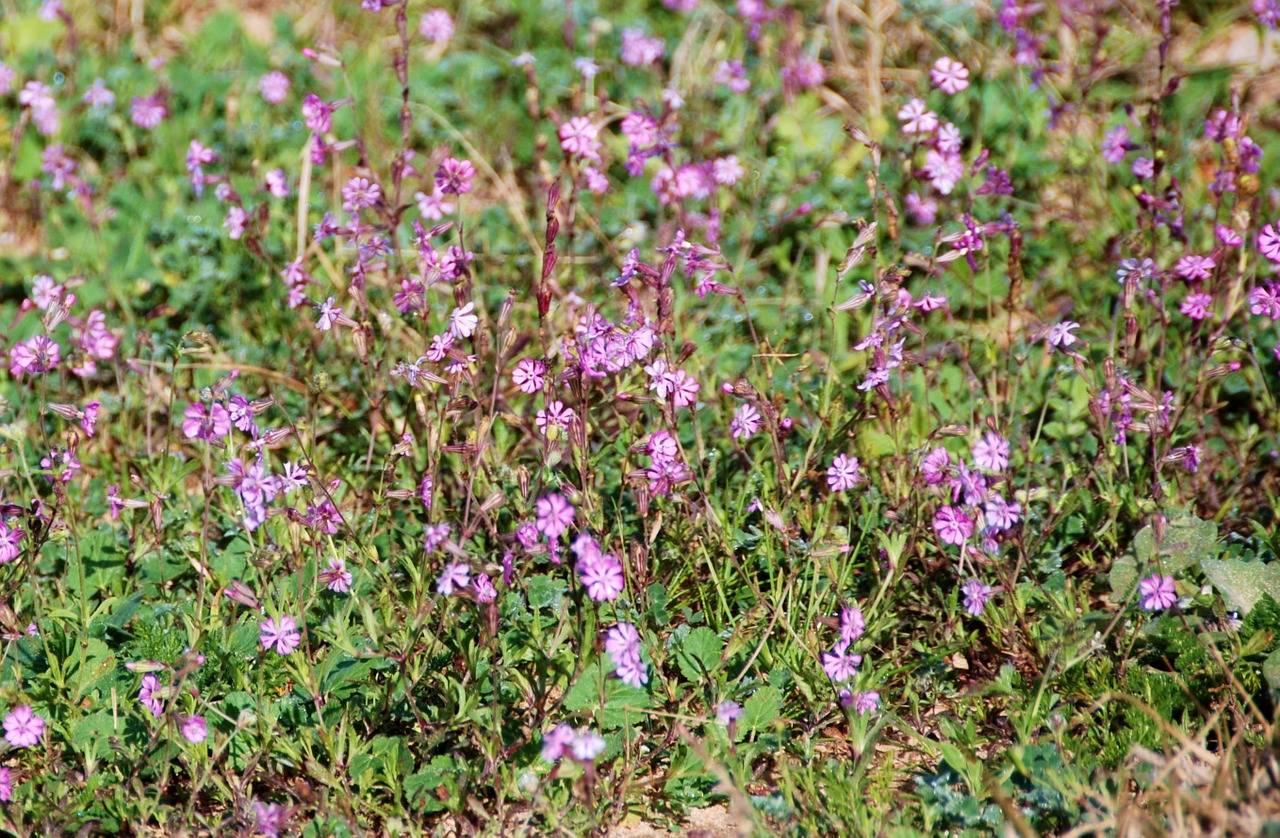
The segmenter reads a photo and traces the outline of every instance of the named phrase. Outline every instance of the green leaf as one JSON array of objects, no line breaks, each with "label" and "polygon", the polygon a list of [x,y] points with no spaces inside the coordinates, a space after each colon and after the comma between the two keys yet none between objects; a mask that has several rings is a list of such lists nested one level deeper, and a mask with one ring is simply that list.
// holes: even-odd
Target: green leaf
[{"label": "green leaf", "polygon": [[1276,648],[1264,661],[1262,667],[1262,673],[1264,677],[1273,691],[1280,692],[1280,648]]},{"label": "green leaf", "polygon": [[626,726],[634,726],[643,718],[645,710],[651,706],[651,698],[646,691],[625,684],[612,674],[612,669],[606,670],[604,661],[599,661],[582,672],[582,676],[565,697],[564,706],[569,711],[595,710],[601,730],[611,730]]},{"label": "green leaf", "polygon": [[692,630],[680,645],[676,654],[676,661],[682,675],[691,682],[698,682],[705,676],[711,673],[718,667],[724,646],[723,642],[711,629],[704,627],[699,627]]},{"label": "green leaf", "polygon": [[780,717],[782,708],[782,699],[777,689],[771,686],[765,686],[758,690],[744,702],[742,715],[739,721],[739,741],[749,734],[765,731]]},{"label": "green leaf", "polygon": [[1230,607],[1247,615],[1265,593],[1280,601],[1280,563],[1269,563],[1236,559],[1214,560],[1207,559],[1201,562],[1201,567],[1207,579],[1222,595]]},{"label": "green leaf", "polygon": [[528,602],[532,609],[550,608],[558,609],[567,590],[567,583],[563,580],[555,579],[545,575],[537,575],[528,579]]}]

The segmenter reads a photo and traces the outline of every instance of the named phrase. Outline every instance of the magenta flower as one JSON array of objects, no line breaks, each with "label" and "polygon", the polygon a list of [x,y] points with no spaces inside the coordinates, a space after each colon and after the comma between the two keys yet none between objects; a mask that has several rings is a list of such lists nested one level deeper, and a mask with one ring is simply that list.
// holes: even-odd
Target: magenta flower
[{"label": "magenta flower", "polygon": [[821,656],[822,668],[833,683],[839,684],[849,680],[857,674],[857,668],[863,660],[862,656],[857,654],[848,654],[847,645],[842,642],[832,652],[823,652]]},{"label": "magenta flower", "polygon": [[6,564],[17,558],[21,551],[21,541],[24,532],[16,527],[11,528],[6,524],[0,521],[0,564]]},{"label": "magenta flower", "polygon": [[547,403],[546,408],[538,410],[535,416],[535,423],[539,430],[545,435],[550,427],[554,427],[567,431],[576,417],[573,409],[566,407],[561,400],[552,400]]},{"label": "magenta flower", "polygon": [[231,429],[231,421],[229,411],[219,403],[214,403],[207,410],[202,403],[192,403],[185,411],[182,429],[185,437],[189,439],[202,439],[211,441],[228,436]]},{"label": "magenta flower", "polygon": [[1223,224],[1219,224],[1215,229],[1215,233],[1219,241],[1224,245],[1228,247],[1238,247],[1243,244],[1243,238],[1235,229]]},{"label": "magenta flower", "polygon": [[138,696],[139,702],[151,713],[154,718],[160,718],[163,712],[163,702],[158,693],[162,690],[157,675],[149,673],[143,676]]},{"label": "magenta flower", "polygon": [[327,133],[331,130],[333,107],[316,95],[310,93],[305,96],[301,111],[307,129],[318,135]]},{"label": "magenta flower", "polygon": [[639,689],[648,682],[647,668],[641,657],[640,640],[638,632],[633,623],[621,622],[608,630],[604,646],[606,651],[610,656],[616,668],[616,675],[625,683]]},{"label": "magenta flower", "polygon": [[855,604],[841,609],[840,618],[840,631],[841,643],[847,645],[862,636],[865,630],[865,617],[860,607]]},{"label": "magenta flower", "polygon": [[1180,307],[1180,312],[1193,320],[1212,319],[1214,315],[1210,308],[1213,302],[1212,295],[1205,293],[1192,293],[1185,298]]},{"label": "magenta flower", "polygon": [[940,485],[946,478],[950,463],[949,453],[943,448],[939,446],[931,450],[924,458],[921,464],[921,475],[928,485]]},{"label": "magenta flower", "polygon": [[761,425],[761,416],[758,410],[751,404],[743,403],[738,408],[730,424],[731,438],[738,440],[748,439],[758,431]]},{"label": "magenta flower", "polygon": [[1258,248],[1264,257],[1275,263],[1280,263],[1280,234],[1275,225],[1269,223],[1262,227],[1257,237]]},{"label": "magenta flower", "polygon": [[136,97],[132,99],[131,108],[131,119],[134,124],[143,129],[151,130],[158,126],[167,114],[167,107],[163,104],[158,93],[145,97]]},{"label": "magenta flower", "polygon": [[526,358],[518,362],[512,373],[512,381],[521,391],[527,394],[532,394],[541,390],[544,384],[547,370],[545,364],[539,360]]},{"label": "magenta flower", "polygon": [[181,731],[184,738],[191,743],[197,744],[204,741],[208,735],[208,727],[205,719],[199,715],[193,715],[185,718],[182,724]]},{"label": "magenta flower", "polygon": [[620,56],[621,62],[629,66],[642,66],[655,63],[661,59],[665,52],[665,43],[661,38],[646,36],[642,30],[633,28],[623,29]]},{"label": "magenta flower", "polygon": [[676,408],[686,407],[695,404],[700,388],[700,382],[683,370],[677,370],[672,377],[670,384],[673,402]]},{"label": "magenta flower", "polygon": [[1179,258],[1173,269],[1183,278],[1187,280],[1201,280],[1208,279],[1216,265],[1215,261],[1211,257],[1193,254]]},{"label": "magenta flower", "polygon": [[592,159],[599,159],[598,151],[600,144],[598,137],[599,129],[588,117],[578,116],[572,118],[561,125],[558,131],[562,149],[566,154],[583,156]]},{"label": "magenta flower", "polygon": [[470,569],[465,563],[457,562],[446,565],[438,577],[436,587],[437,592],[445,596],[452,595],[455,591],[465,589],[470,585]]},{"label": "magenta flower", "polygon": [[1113,165],[1121,162],[1127,154],[1128,148],[1128,128],[1124,124],[1115,127],[1106,133],[1102,142],[1102,156],[1106,162]]},{"label": "magenta flower", "polygon": [[854,711],[861,715],[865,715],[874,712],[878,709],[880,702],[880,694],[876,691],[866,691],[857,693],[853,695],[851,705]]},{"label": "magenta flower", "polygon": [[474,312],[474,303],[468,302],[463,306],[454,308],[450,315],[450,333],[458,338],[466,338],[474,334],[478,326],[479,318]]},{"label": "magenta flower", "polygon": [[1142,609],[1149,611],[1158,611],[1165,610],[1173,606],[1177,600],[1175,581],[1172,577],[1156,573],[1140,581],[1139,590]]},{"label": "magenta flower", "polygon": [[10,354],[10,374],[16,376],[26,373],[31,374],[40,374],[52,370],[60,361],[60,345],[44,335],[37,335],[13,347]]},{"label": "magenta flower", "polygon": [[485,573],[481,573],[473,580],[473,587],[477,602],[482,603],[492,602],[497,597],[497,591],[489,575]]},{"label": "magenta flower", "polygon": [[983,612],[986,604],[994,593],[993,588],[977,579],[968,579],[961,589],[961,593],[964,599],[964,607],[969,614],[975,617],[980,616]]},{"label": "magenta flower", "polygon": [[973,447],[972,451],[974,463],[977,467],[988,471],[999,472],[1003,471],[1009,465],[1010,443],[995,431],[988,431]]},{"label": "magenta flower", "polygon": [[435,173],[435,182],[444,194],[466,194],[472,190],[472,180],[475,175],[475,168],[471,162],[447,156],[442,162]]},{"label": "magenta flower", "polygon": [[969,71],[962,63],[946,56],[937,59],[930,72],[931,79],[934,85],[948,95],[953,95],[969,87]]},{"label": "magenta flower", "polygon": [[0,802],[8,802],[12,799],[13,791],[13,784],[9,767],[0,767]]},{"label": "magenta flower", "polygon": [[936,514],[933,525],[935,530],[944,543],[955,545],[962,545],[971,537],[974,529],[974,522],[961,510],[951,506],[942,506]]},{"label": "magenta flower", "polygon": [[300,646],[301,638],[296,621],[288,615],[283,615],[277,619],[270,618],[260,623],[260,642],[263,648],[268,650],[273,649],[280,655],[287,655],[292,653]]},{"label": "magenta flower", "polygon": [[381,199],[381,190],[378,184],[364,177],[357,176],[352,178],[342,187],[343,209],[348,213],[354,214],[361,209],[375,206]]},{"label": "magenta flower", "polygon": [[550,540],[554,540],[567,531],[568,527],[573,523],[575,515],[574,507],[560,494],[553,493],[539,499],[536,504],[537,519],[536,524],[538,531]]},{"label": "magenta flower", "polygon": [[353,580],[352,573],[345,567],[345,561],[341,558],[333,557],[328,560],[328,568],[319,575],[320,581],[326,585],[327,589],[336,593],[344,594],[348,593]]},{"label": "magenta flower", "polygon": [[572,727],[566,723],[562,723],[543,736],[543,740],[541,758],[545,761],[551,763],[559,760],[568,746],[572,743],[576,736]]},{"label": "magenta flower", "polygon": [[844,454],[838,454],[827,471],[827,480],[830,491],[837,492],[850,490],[863,480],[860,470],[860,464],[857,457],[851,457]]},{"label": "magenta flower", "polygon": [[620,561],[612,554],[599,553],[593,556],[588,555],[578,560],[577,571],[580,580],[592,600],[599,602],[616,600],[625,588],[625,575]]},{"label": "magenta flower", "polygon": [[39,743],[45,732],[45,720],[40,716],[34,713],[30,705],[22,705],[15,708],[6,715],[3,724],[5,732],[5,738],[14,748],[25,748],[32,747]]}]

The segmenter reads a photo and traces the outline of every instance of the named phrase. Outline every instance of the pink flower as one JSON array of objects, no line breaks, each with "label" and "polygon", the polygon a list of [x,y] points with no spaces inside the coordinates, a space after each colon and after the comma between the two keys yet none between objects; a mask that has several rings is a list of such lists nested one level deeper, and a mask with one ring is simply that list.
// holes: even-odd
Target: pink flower
[{"label": "pink flower", "polygon": [[998,472],[1002,471],[1009,465],[1010,443],[995,431],[989,431],[972,447],[973,460],[977,467],[984,470]]},{"label": "pink flower", "polygon": [[902,107],[897,114],[897,118],[903,122],[901,131],[905,134],[927,134],[936,129],[938,125],[937,115],[933,112],[928,110],[923,100],[915,98]]},{"label": "pink flower", "polygon": [[16,527],[12,528],[0,521],[0,564],[6,564],[14,560],[21,553],[21,539],[24,531]]},{"label": "pink flower", "polygon": [[435,173],[435,182],[444,194],[466,194],[472,190],[472,180],[475,175],[475,168],[471,162],[447,156],[442,162]]},{"label": "pink flower", "polygon": [[678,370],[674,375],[671,386],[673,402],[676,408],[686,407],[692,405],[696,402],[698,393],[700,389],[700,383],[693,377],[689,375],[683,370]]},{"label": "pink flower", "polygon": [[641,657],[640,640],[638,632],[633,624],[625,622],[616,625],[607,632],[604,648],[615,664],[615,673],[624,683],[639,689],[648,682],[647,667]]},{"label": "pink flower", "polygon": [[935,222],[938,208],[936,201],[932,199],[924,199],[916,192],[910,192],[905,200],[908,211],[912,214],[914,223],[920,226],[926,226]]},{"label": "pink flower", "polygon": [[115,94],[106,87],[102,79],[98,77],[86,91],[82,100],[92,108],[96,110],[103,110],[115,102]]},{"label": "pink flower", "polygon": [[860,470],[860,464],[857,457],[850,457],[843,453],[836,456],[827,471],[827,482],[831,491],[838,492],[850,490],[863,480]]},{"label": "pink flower", "polygon": [[482,603],[492,602],[497,597],[497,592],[489,575],[485,573],[481,573],[474,579],[473,586],[477,602]]},{"label": "pink flower", "polygon": [[260,642],[263,648],[267,650],[273,649],[280,655],[289,655],[299,647],[301,642],[301,637],[296,621],[288,615],[283,615],[278,619],[270,618],[260,623]]},{"label": "pink flower", "polygon": [[191,743],[196,744],[203,742],[208,736],[208,729],[206,721],[202,716],[197,715],[193,715],[185,718],[181,727],[181,731],[184,738]]},{"label": "pink flower", "polygon": [[857,673],[857,668],[861,663],[863,659],[861,655],[847,653],[847,644],[841,643],[832,652],[823,652],[821,656],[822,667],[824,671],[834,684],[840,684],[854,677]]},{"label": "pink flower", "polygon": [[751,404],[743,403],[738,408],[733,419],[730,424],[731,436],[737,440],[744,440],[749,438],[757,432],[761,425],[761,416],[758,410]]},{"label": "pink flower", "polygon": [[573,523],[575,515],[574,507],[560,494],[553,493],[539,499],[536,504],[537,519],[536,524],[538,531],[550,540],[554,540],[567,531],[568,527]]},{"label": "pink flower", "polygon": [[922,171],[929,180],[931,185],[941,193],[945,195],[950,194],[964,173],[964,164],[959,154],[955,153],[949,154],[934,150],[928,150],[925,157],[925,164]]},{"label": "pink flower", "polygon": [[939,57],[930,72],[933,84],[948,95],[953,95],[969,87],[969,70],[961,63],[949,57]]},{"label": "pink flower", "polygon": [[590,598],[595,601],[599,602],[616,600],[625,587],[625,575],[621,564],[617,557],[612,554],[599,553],[594,555],[589,554],[580,559],[577,564],[577,573]]},{"label": "pink flower", "polygon": [[0,767],[0,802],[8,802],[12,799],[13,789],[12,779],[9,767]]},{"label": "pink flower", "polygon": [[561,400],[553,400],[548,402],[546,408],[538,410],[535,416],[535,423],[539,430],[545,435],[550,427],[556,427],[567,431],[576,417],[573,409],[566,407]]},{"label": "pink flower", "polygon": [[1174,270],[1182,277],[1187,280],[1201,280],[1208,279],[1216,265],[1215,261],[1210,257],[1194,254],[1190,254],[1180,258],[1175,265]]},{"label": "pink flower", "polygon": [[[1141,598],[1141,607],[1148,611],[1158,611],[1165,610],[1173,606],[1177,600],[1175,581],[1172,577],[1156,573],[1140,581],[1139,594]],[[9,725],[6,719],[6,730]]]},{"label": "pink flower", "polygon": [[5,732],[5,738],[14,748],[26,748],[36,746],[45,733],[45,719],[34,713],[30,705],[21,705],[12,710],[5,718],[3,724]]},{"label": "pink flower", "polygon": [[339,321],[344,315],[342,309],[335,304],[335,298],[331,296],[319,307],[319,317],[317,321],[317,329],[321,331],[329,331],[335,322]]},{"label": "pink flower", "polygon": [[977,579],[970,579],[960,588],[963,596],[965,609],[970,615],[976,617],[982,614],[986,604],[994,592],[993,588]]},{"label": "pink flower", "polygon": [[950,506],[942,506],[935,515],[934,529],[945,544],[962,545],[972,536],[974,525],[973,521],[960,509]]},{"label": "pink flower", "polygon": [[451,595],[458,590],[466,589],[470,583],[470,569],[465,563],[457,562],[446,565],[438,577],[436,587],[437,592],[445,596]]},{"label": "pink flower", "polygon": [[342,188],[343,208],[346,212],[353,214],[361,209],[375,206],[381,198],[381,191],[379,185],[364,177],[357,176],[350,179]]},{"label": "pink flower", "polygon": [[745,174],[745,170],[735,155],[728,155],[712,162],[712,178],[718,185],[731,186],[737,183]]},{"label": "pink flower", "polygon": [[665,50],[665,43],[661,38],[647,36],[639,29],[630,28],[623,30],[620,57],[622,62],[629,66],[641,66],[655,63],[663,57]]},{"label": "pink flower", "polygon": [[10,354],[10,374],[16,376],[26,373],[31,374],[40,374],[52,370],[60,362],[60,345],[43,335],[37,335],[13,347]]},{"label": "pink flower", "polygon": [[599,130],[587,117],[579,116],[571,119],[560,126],[558,133],[562,148],[566,154],[583,156],[593,159],[598,159],[598,149],[600,144],[597,138]]},{"label": "pink flower", "polygon": [[716,714],[717,722],[726,727],[735,722],[743,715],[743,709],[741,705],[734,701],[725,699],[716,706]]},{"label": "pink flower", "polygon": [[1192,293],[1185,298],[1180,307],[1181,313],[1194,320],[1212,319],[1214,315],[1210,308],[1213,302],[1212,295],[1205,293]]},{"label": "pink flower", "polygon": [[422,15],[419,26],[419,34],[431,43],[445,43],[452,39],[455,33],[455,23],[448,11],[440,8],[432,8]]},{"label": "pink flower", "polygon": [[950,457],[947,451],[941,447],[935,447],[926,455],[921,464],[921,474],[927,484],[932,485],[939,485],[945,480],[947,470],[950,465]]},{"label": "pink flower", "polygon": [[860,715],[866,715],[877,710],[880,702],[880,695],[876,690],[856,693],[852,698],[852,709]]},{"label": "pink flower", "polygon": [[546,366],[541,360],[526,358],[518,362],[512,373],[512,381],[521,391],[527,394],[532,394],[541,390],[545,382]]},{"label": "pink flower", "polygon": [[210,441],[228,436],[231,429],[230,413],[221,404],[215,403],[208,409],[201,403],[192,403],[185,411],[182,429],[185,437],[189,439],[202,439]]},{"label": "pink flower", "polygon": [[132,99],[131,110],[131,119],[134,124],[147,130],[151,130],[158,126],[167,114],[167,109],[157,93],[146,97],[136,97]]},{"label": "pink flower", "polygon": [[259,82],[259,90],[263,99],[270,104],[279,104],[285,100],[291,87],[291,83],[288,77],[280,71],[274,70],[264,75]]},{"label": "pink flower", "polygon": [[320,573],[320,581],[326,585],[327,589],[333,592],[343,594],[348,593],[353,580],[352,573],[345,567],[345,561],[341,558],[333,557],[328,559],[328,569]]},{"label": "pink flower", "polygon": [[1275,225],[1269,223],[1262,227],[1257,237],[1258,248],[1264,257],[1273,262],[1280,263],[1280,234]]},{"label": "pink flower", "polygon": [[316,95],[309,93],[305,96],[301,111],[307,129],[318,135],[327,133],[331,130],[333,107]]},{"label": "pink flower", "polygon": [[444,200],[444,193],[440,184],[435,183],[431,193],[419,192],[415,193],[415,198],[419,211],[423,217],[431,221],[438,221],[455,211],[455,205]]},{"label": "pink flower", "polygon": [[1215,229],[1215,233],[1220,242],[1227,247],[1237,247],[1243,244],[1243,238],[1235,229],[1223,224],[1219,224]]},{"label": "pink flower", "polygon": [[1080,324],[1073,321],[1066,321],[1053,325],[1046,334],[1046,341],[1050,346],[1051,350],[1056,347],[1069,347],[1078,341],[1077,337],[1073,334],[1074,330],[1078,329]]},{"label": "pink flower", "polygon": [[161,688],[159,681],[156,675],[149,673],[143,676],[138,696],[139,702],[151,713],[154,718],[159,718],[163,712],[163,702],[157,694]]},{"label": "pink flower", "polygon": [[1114,165],[1123,160],[1129,149],[1129,129],[1122,125],[1117,125],[1102,136],[1102,159]]},{"label": "pink flower", "polygon": [[461,307],[455,307],[450,315],[450,332],[458,338],[466,338],[471,336],[478,326],[479,318],[474,312],[474,303],[469,302]]}]

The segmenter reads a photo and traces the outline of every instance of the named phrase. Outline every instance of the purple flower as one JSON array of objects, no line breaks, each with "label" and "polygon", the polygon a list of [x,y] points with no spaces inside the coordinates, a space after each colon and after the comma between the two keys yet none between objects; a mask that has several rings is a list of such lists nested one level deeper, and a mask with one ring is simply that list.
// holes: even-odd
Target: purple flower
[{"label": "purple flower", "polygon": [[537,392],[543,388],[547,369],[545,364],[539,360],[527,358],[518,362],[511,376],[513,382],[523,393],[532,394]]},{"label": "purple flower", "polygon": [[577,571],[580,580],[592,600],[599,602],[616,600],[625,587],[625,575],[621,563],[614,554],[597,553],[593,555],[586,555],[580,558],[577,564]]},{"label": "purple flower", "polygon": [[196,715],[185,717],[181,729],[183,737],[193,744],[197,744],[204,741],[208,735],[208,729],[206,721],[202,716]]},{"label": "purple flower", "polygon": [[743,403],[738,408],[730,424],[731,437],[736,440],[744,440],[749,438],[757,432],[761,425],[761,417],[759,411],[751,404]]},{"label": "purple flower", "polygon": [[289,655],[300,646],[301,638],[296,621],[288,615],[283,615],[277,619],[271,617],[260,623],[260,642],[263,648],[268,650],[273,649],[280,655]]},{"label": "purple flower", "polygon": [[52,370],[60,362],[60,345],[44,335],[36,335],[24,342],[15,345],[10,353],[10,374],[16,376],[24,374],[40,374]]},{"label": "purple flower", "polygon": [[328,568],[320,574],[320,581],[331,591],[336,593],[345,594],[349,592],[353,579],[351,572],[345,567],[345,561],[341,558],[333,557],[328,559]]},{"label": "purple flower", "polygon": [[455,562],[445,566],[437,580],[436,589],[441,595],[448,596],[459,590],[466,589],[470,583],[470,569],[465,563]]},{"label": "purple flower", "polygon": [[1211,257],[1193,254],[1180,257],[1173,269],[1182,277],[1187,280],[1201,280],[1208,279],[1216,266],[1215,262]]},{"label": "purple flower", "polygon": [[929,485],[940,485],[946,478],[946,473],[950,465],[950,457],[947,451],[939,446],[931,450],[924,458],[921,464],[921,475]]},{"label": "purple flower", "polygon": [[0,767],[0,802],[8,802],[12,799],[13,789],[12,779],[9,767]]},{"label": "purple flower", "polygon": [[442,162],[435,173],[435,181],[437,185],[444,194],[466,194],[472,190],[472,180],[475,175],[475,168],[471,162],[447,156]]},{"label": "purple flower", "polygon": [[858,692],[852,696],[852,708],[860,715],[866,715],[877,710],[880,703],[880,694],[876,691]]},{"label": "purple flower", "polygon": [[1142,609],[1149,611],[1158,611],[1165,610],[1173,606],[1177,600],[1175,581],[1172,577],[1156,573],[1140,581],[1139,588]]},{"label": "purple flower", "polygon": [[163,712],[163,702],[157,694],[161,688],[157,675],[149,674],[143,675],[138,697],[140,703],[151,713],[154,718],[159,718]]},{"label": "purple flower", "polygon": [[978,468],[995,472],[1001,472],[1009,465],[1010,443],[995,431],[988,431],[973,447],[972,451],[974,463]]},{"label": "purple flower", "polygon": [[1263,256],[1274,263],[1280,263],[1280,233],[1274,224],[1269,223],[1262,227],[1257,237],[1257,245]]},{"label": "purple flower", "polygon": [[21,550],[21,542],[23,531],[17,527],[11,528],[6,524],[0,521],[0,564],[6,564],[17,558]]},{"label": "purple flower", "polygon": [[228,410],[219,403],[214,403],[207,410],[202,403],[192,403],[185,411],[182,429],[185,437],[189,439],[202,439],[211,441],[230,435],[231,419]]},{"label": "purple flower", "polygon": [[14,748],[26,748],[36,746],[45,733],[45,720],[40,716],[34,713],[30,705],[22,705],[15,708],[6,715],[3,724],[5,732],[5,738]]},{"label": "purple flower", "polygon": [[289,78],[282,72],[275,70],[264,75],[259,82],[259,90],[263,99],[270,104],[279,104],[285,100],[291,85]]},{"label": "purple flower", "polygon": [[960,509],[950,506],[943,506],[936,513],[933,526],[935,530],[944,543],[955,545],[962,545],[972,536],[974,525],[972,520]]},{"label": "purple flower", "polygon": [[858,458],[839,453],[834,459],[827,471],[827,482],[831,491],[838,492],[850,490],[863,480],[860,470],[860,465]]},{"label": "purple flower", "polygon": [[538,500],[536,504],[537,519],[536,524],[538,531],[550,540],[554,540],[567,531],[568,527],[573,523],[575,514],[573,506],[560,494],[552,493]]},{"label": "purple flower", "polygon": [[566,749],[573,741],[576,735],[572,727],[566,723],[562,723],[543,736],[543,740],[541,757],[544,761],[552,763],[560,759]]},{"label": "purple flower", "polygon": [[317,135],[328,133],[331,130],[333,107],[316,95],[310,93],[305,96],[301,111],[307,129]]},{"label": "purple flower", "polygon": [[857,654],[848,654],[846,644],[840,643],[832,652],[823,652],[821,656],[822,666],[824,671],[834,684],[840,684],[854,677],[857,672],[857,667],[862,663],[862,656]]},{"label": "purple flower", "polygon": [[727,726],[738,720],[743,715],[743,709],[741,705],[734,701],[725,699],[716,706],[716,713],[717,721],[722,725]]},{"label": "purple flower", "polygon": [[1077,342],[1078,338],[1073,333],[1081,324],[1070,320],[1053,325],[1046,334],[1046,341],[1051,349],[1069,347]]},{"label": "purple flower", "polygon": [[607,632],[604,648],[610,656],[616,668],[616,675],[625,683],[638,689],[648,682],[647,668],[641,657],[640,642],[638,631],[633,624],[624,622],[616,625]]},{"label": "purple flower", "polygon": [[150,131],[158,126],[167,114],[167,109],[161,100],[158,93],[145,97],[136,97],[132,99],[131,108],[131,119],[135,125]]},{"label": "purple flower", "polygon": [[841,608],[840,619],[840,631],[841,643],[847,645],[862,636],[865,630],[865,618],[861,609],[857,604]]},{"label": "purple flower", "polygon": [[1119,125],[1107,132],[1104,137],[1102,144],[1103,157],[1106,162],[1113,165],[1122,161],[1127,153],[1128,129],[1126,125]]},{"label": "purple flower", "polygon": [[968,579],[960,590],[964,600],[964,607],[969,614],[976,617],[982,614],[986,604],[994,593],[993,588],[977,579]]}]

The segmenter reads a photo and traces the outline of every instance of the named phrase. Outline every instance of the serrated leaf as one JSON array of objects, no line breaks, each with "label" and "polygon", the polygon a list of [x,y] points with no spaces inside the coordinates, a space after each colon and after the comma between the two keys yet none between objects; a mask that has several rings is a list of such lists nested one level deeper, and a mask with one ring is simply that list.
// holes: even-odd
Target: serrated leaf
[{"label": "serrated leaf", "polygon": [[647,691],[630,686],[613,676],[612,669],[606,669],[604,661],[600,661],[587,668],[565,697],[564,708],[570,711],[593,711],[602,731],[635,725],[643,716],[645,710],[651,706],[651,700]]},{"label": "serrated leaf", "polygon": [[1219,591],[1230,607],[1247,615],[1265,593],[1280,601],[1280,563],[1249,562],[1238,559],[1219,560],[1207,559],[1201,562],[1201,567],[1208,581]]}]

